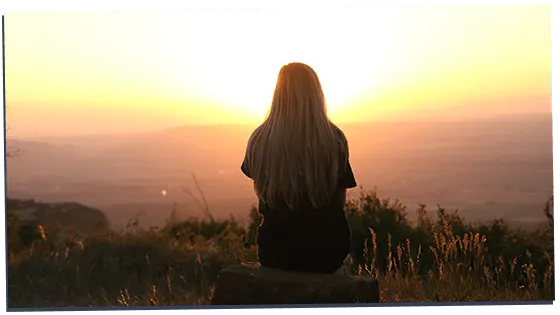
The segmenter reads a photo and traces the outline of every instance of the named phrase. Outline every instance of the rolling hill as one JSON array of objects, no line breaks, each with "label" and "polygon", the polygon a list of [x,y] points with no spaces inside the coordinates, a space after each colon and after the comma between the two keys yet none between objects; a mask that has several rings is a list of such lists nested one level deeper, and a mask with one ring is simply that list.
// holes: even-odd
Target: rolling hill
[{"label": "rolling hill", "polygon": [[[239,171],[247,140],[252,130],[251,126],[185,126],[135,135],[78,137],[43,139],[39,142],[19,141],[8,139],[7,146],[20,148],[22,154],[7,161],[8,197],[13,198],[32,198],[49,202],[70,201],[85,203],[108,212],[110,218],[126,209],[132,218],[138,207],[151,214],[148,221],[161,221],[168,216],[174,204],[179,204],[189,215],[197,212],[197,203],[186,191],[197,194],[192,178],[194,174],[216,216],[234,215],[244,217],[255,199],[250,182]],[[529,220],[533,217],[540,217],[542,206],[552,191],[552,120],[550,115],[527,115],[462,121],[386,122],[340,125],[349,140],[351,152],[351,161],[358,183],[368,190],[377,189],[382,196],[397,198],[413,209],[420,203],[434,207],[438,204],[453,208],[459,208],[467,218],[492,218],[498,216],[506,216],[514,220]],[[139,205],[153,205],[153,212]],[[359,191],[353,190],[349,194],[356,195]]]}]

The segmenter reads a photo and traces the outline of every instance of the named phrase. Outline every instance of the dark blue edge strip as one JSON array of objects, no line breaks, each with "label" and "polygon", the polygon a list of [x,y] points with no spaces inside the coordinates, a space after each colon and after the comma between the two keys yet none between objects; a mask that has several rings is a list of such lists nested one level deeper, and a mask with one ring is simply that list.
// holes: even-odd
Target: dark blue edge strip
[{"label": "dark blue edge strip", "polygon": [[[560,259],[560,253],[558,250],[558,243],[557,239],[560,232],[560,224],[556,217],[557,207],[560,206],[557,202],[558,195],[555,196],[556,189],[555,185],[558,175],[559,174],[555,174],[555,169],[560,166],[555,163],[556,158],[554,149],[557,144],[555,139],[556,127],[557,122],[554,118],[554,95],[560,95],[558,87],[558,80],[555,76],[554,73],[558,66],[554,61],[554,57],[559,49],[558,45],[560,45],[560,30],[558,26],[560,24],[557,19],[560,19],[560,5],[554,5],[555,1],[551,1],[550,6],[551,4],[552,36],[552,42],[551,79],[552,91],[551,99],[552,121],[552,162],[553,160],[552,169],[552,217],[553,221],[552,224],[554,236],[554,277],[552,285],[553,285],[556,296],[558,296],[558,286],[560,275],[558,272],[558,259]],[[555,303],[555,307],[559,304]]]},{"label": "dark blue edge strip", "polygon": [[2,129],[2,153],[4,156],[4,166],[3,164],[4,172],[2,178],[4,186],[3,188],[4,198],[2,198],[4,213],[4,281],[6,288],[6,295],[5,299],[6,310],[8,307],[8,254],[7,256],[8,248],[8,211],[6,207],[8,195],[7,196],[8,187],[6,177],[6,159],[8,158],[6,155],[6,64],[4,56],[5,49],[4,42],[4,14],[2,14],[2,33],[0,36],[2,36],[2,121],[3,124]]},{"label": "dark blue edge strip", "polygon": [[484,310],[493,312],[500,311],[510,312],[513,311],[529,311],[537,306],[539,311],[553,311],[557,309],[551,307],[555,305],[554,301],[515,301],[511,302],[489,302],[467,303],[456,302],[442,303],[387,303],[365,304],[321,306],[316,305],[272,306],[241,306],[235,307],[205,306],[137,306],[113,307],[69,307],[47,308],[24,308],[10,309],[8,310],[27,311],[56,311],[67,312],[71,311],[78,312],[128,312],[151,311],[157,312],[196,311],[294,311],[298,310],[303,311],[333,311],[337,312],[344,311],[372,311],[372,309],[376,309],[380,311],[444,311],[479,312]]}]

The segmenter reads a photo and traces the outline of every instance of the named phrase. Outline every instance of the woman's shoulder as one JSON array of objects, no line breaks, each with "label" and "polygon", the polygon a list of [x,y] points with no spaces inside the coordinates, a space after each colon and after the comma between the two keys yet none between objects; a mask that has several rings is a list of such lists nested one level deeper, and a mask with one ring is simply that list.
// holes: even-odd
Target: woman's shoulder
[{"label": "woman's shoulder", "polygon": [[331,126],[336,135],[343,140],[346,141],[346,137],[343,131],[337,126],[333,123],[331,123]]}]

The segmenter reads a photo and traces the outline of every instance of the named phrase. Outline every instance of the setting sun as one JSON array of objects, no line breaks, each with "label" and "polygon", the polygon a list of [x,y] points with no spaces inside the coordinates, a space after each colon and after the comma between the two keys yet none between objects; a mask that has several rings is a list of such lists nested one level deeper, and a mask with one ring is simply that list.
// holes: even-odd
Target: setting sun
[{"label": "setting sun", "polygon": [[[493,114],[507,112],[550,111],[550,21],[549,6],[400,7],[328,9],[219,10],[48,12],[10,12],[5,15],[7,123],[12,136],[36,136],[56,134],[123,132],[190,124],[257,124],[266,116],[280,66],[295,61],[307,63],[317,71],[326,95],[329,114],[336,122],[354,122],[400,118],[415,118],[433,115],[445,116]],[[47,121],[38,118],[46,115],[52,118]]]}]

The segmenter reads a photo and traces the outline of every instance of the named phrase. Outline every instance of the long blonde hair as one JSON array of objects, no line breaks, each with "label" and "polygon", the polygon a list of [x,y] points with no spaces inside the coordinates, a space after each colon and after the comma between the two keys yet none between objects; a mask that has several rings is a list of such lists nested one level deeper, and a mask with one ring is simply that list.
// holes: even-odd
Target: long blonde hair
[{"label": "long blonde hair", "polygon": [[252,134],[248,142],[246,155],[247,167],[254,181],[255,191],[259,199],[273,207],[281,198],[290,209],[294,209],[301,197],[307,197],[316,208],[328,203],[337,187],[340,171],[348,158],[348,145],[343,133],[331,122],[327,115],[325,99],[321,84],[315,71],[307,65],[300,63],[291,63],[283,66],[279,72],[271,106],[266,119]]}]

